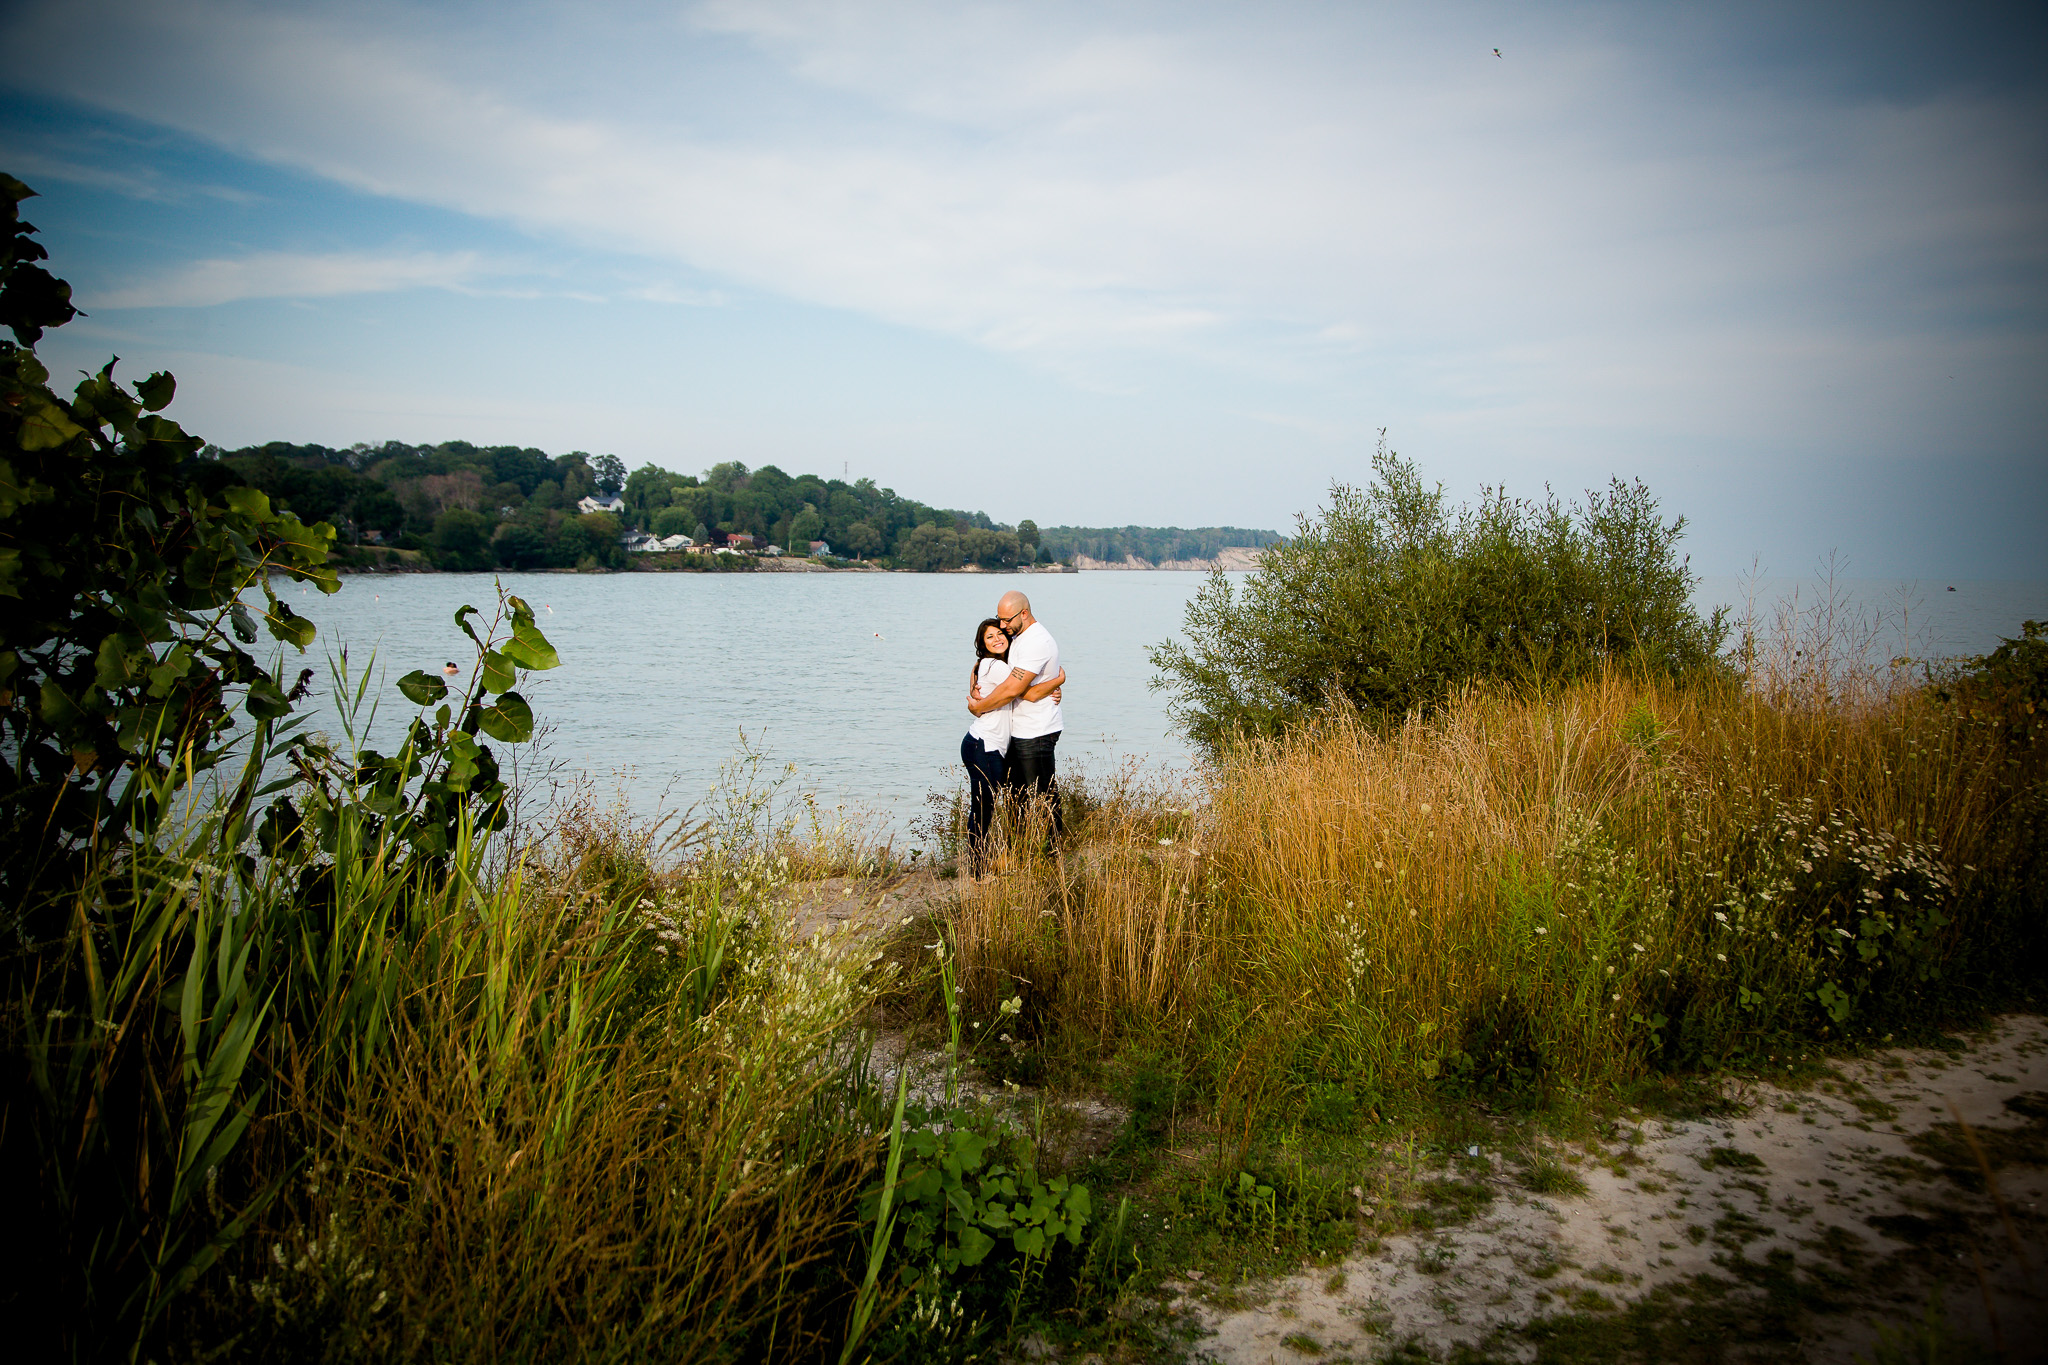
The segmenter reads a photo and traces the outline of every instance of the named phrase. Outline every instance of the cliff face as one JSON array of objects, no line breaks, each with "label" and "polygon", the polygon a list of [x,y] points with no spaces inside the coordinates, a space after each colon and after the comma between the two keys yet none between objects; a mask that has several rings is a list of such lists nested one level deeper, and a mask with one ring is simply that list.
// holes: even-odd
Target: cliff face
[{"label": "cliff face", "polygon": [[1156,570],[1207,571],[1218,567],[1228,571],[1252,571],[1258,568],[1263,551],[1250,547],[1226,547],[1212,559],[1166,560],[1154,565],[1129,554],[1121,562],[1100,560],[1084,555],[1074,556],[1074,565],[1081,570],[1149,571]]}]

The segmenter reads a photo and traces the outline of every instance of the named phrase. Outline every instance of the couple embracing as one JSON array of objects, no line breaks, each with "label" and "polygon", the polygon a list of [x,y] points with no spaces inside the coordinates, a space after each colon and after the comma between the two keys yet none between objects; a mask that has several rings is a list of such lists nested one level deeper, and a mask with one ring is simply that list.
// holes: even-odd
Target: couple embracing
[{"label": "couple embracing", "polygon": [[995,617],[982,620],[975,634],[976,661],[970,675],[968,709],[975,718],[961,744],[970,784],[968,843],[972,873],[977,878],[986,873],[986,841],[999,794],[1008,791],[1017,801],[1045,797],[1054,835],[1060,831],[1059,800],[1054,786],[1056,746],[1062,729],[1061,688],[1065,678],[1056,641],[1046,627],[1033,616],[1027,596],[1012,590],[1000,599]]}]

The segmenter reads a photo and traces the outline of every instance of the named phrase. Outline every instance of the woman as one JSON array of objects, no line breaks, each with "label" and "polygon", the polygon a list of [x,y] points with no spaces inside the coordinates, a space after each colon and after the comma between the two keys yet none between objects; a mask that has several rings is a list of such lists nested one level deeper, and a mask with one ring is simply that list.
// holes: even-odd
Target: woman
[{"label": "woman", "polygon": [[[976,716],[963,739],[961,753],[970,781],[968,847],[971,875],[978,880],[986,871],[986,837],[992,822],[996,796],[1003,786],[1006,756],[1011,734],[1012,702]],[[995,618],[984,619],[976,629],[974,645],[977,659],[970,672],[969,700],[991,690],[1011,672],[1006,658],[1011,641]],[[1033,702],[1059,693],[1065,677],[1063,669],[1052,678],[1037,681],[1022,695]]]}]

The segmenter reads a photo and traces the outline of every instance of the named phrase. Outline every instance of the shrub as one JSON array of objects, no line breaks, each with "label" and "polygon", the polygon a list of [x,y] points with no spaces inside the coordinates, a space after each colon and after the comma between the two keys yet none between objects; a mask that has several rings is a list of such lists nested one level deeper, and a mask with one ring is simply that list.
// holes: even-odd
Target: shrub
[{"label": "shrub", "polygon": [[1689,604],[1696,579],[1675,552],[1685,521],[1664,522],[1646,487],[1619,481],[1572,507],[1512,499],[1499,489],[1484,490],[1476,507],[1448,509],[1441,488],[1425,487],[1414,465],[1383,449],[1374,459],[1375,480],[1363,491],[1336,484],[1324,513],[1303,517],[1293,542],[1272,547],[1240,593],[1220,571],[1207,580],[1185,613],[1185,642],[1154,647],[1155,688],[1170,692],[1169,711],[1195,742],[1213,752],[1233,733],[1274,735],[1337,701],[1387,720],[1440,705],[1458,687],[1475,682],[1580,678],[1618,661],[1672,677],[1713,667],[1724,632],[1721,612],[1704,619]]},{"label": "shrub", "polygon": [[[70,320],[69,287],[34,264],[45,256],[17,209],[33,192],[12,177],[0,176],[6,239],[0,249],[0,318],[16,339],[0,342],[0,754],[0,896],[29,938],[47,935],[29,893],[75,883],[89,846],[115,847],[191,781],[228,758],[230,741],[245,722],[263,733],[289,713],[295,693],[281,658],[267,666],[250,651],[263,633],[303,651],[315,629],[273,590],[272,572],[332,593],[339,582],[326,561],[334,532],[326,523],[305,526],[217,464],[196,459],[202,444],[161,413],[176,392],[172,375],[155,373],[129,390],[115,380],[113,359],[65,399],[54,393],[33,348],[45,330]],[[256,779],[250,772],[230,798],[246,807]]]}]

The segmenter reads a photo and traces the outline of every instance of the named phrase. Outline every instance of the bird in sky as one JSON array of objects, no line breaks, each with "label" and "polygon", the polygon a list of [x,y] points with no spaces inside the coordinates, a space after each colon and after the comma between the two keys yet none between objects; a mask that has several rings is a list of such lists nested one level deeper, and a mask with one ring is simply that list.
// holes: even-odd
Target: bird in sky
[{"label": "bird in sky", "polygon": [[1501,58],[1502,55],[1499,48],[1494,48],[1493,53],[1497,58]]}]

